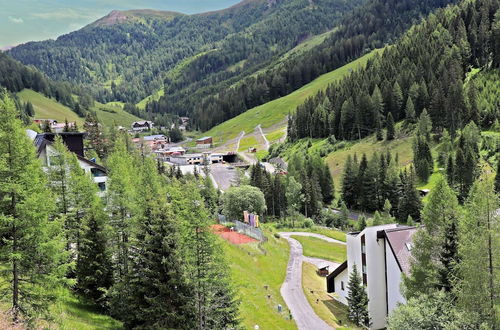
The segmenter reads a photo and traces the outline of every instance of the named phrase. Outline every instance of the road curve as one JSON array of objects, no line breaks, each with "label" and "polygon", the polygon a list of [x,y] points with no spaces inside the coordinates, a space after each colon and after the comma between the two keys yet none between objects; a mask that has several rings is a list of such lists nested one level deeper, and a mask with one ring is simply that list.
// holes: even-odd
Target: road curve
[{"label": "road curve", "polygon": [[285,281],[282,286],[280,291],[297,325],[298,329],[313,330],[333,329],[315,313],[307,300],[302,287],[302,264],[304,261],[312,263],[318,266],[326,264],[330,266],[330,271],[340,265],[326,260],[316,258],[312,258],[303,256],[302,244],[290,236],[306,236],[315,237],[330,242],[345,244],[345,243],[316,233],[296,232],[280,232],[281,237],[285,238],[288,242],[290,246],[290,256]]}]

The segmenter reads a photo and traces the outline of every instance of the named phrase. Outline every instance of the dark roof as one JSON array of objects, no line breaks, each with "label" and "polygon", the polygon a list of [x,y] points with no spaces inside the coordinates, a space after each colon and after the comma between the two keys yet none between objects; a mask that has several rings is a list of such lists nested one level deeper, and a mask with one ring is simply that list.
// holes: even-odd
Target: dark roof
[{"label": "dark roof", "polygon": [[420,229],[417,227],[398,227],[396,228],[388,229],[377,232],[377,237],[385,237],[394,255],[399,267],[404,274],[409,274],[410,267],[411,261],[411,254],[413,235]]},{"label": "dark roof", "polygon": [[212,139],[212,137],[210,136],[205,136],[207,137],[203,137],[196,140],[198,142],[206,141],[207,140]]},{"label": "dark roof", "polygon": [[[34,140],[34,144],[36,148],[37,153],[38,157],[44,148],[45,149],[47,145],[51,145],[54,143],[46,139],[45,134],[38,134]],[[75,153],[75,154],[79,160],[93,166],[106,173],[107,173],[107,169],[104,167],[90,160],[83,157],[77,153]]]},{"label": "dark roof", "polygon": [[347,269],[348,263],[347,259],[346,261],[345,261],[341,264],[331,273],[327,276],[327,292],[332,293],[330,292],[335,292],[335,290],[334,281],[337,276],[346,269]]}]

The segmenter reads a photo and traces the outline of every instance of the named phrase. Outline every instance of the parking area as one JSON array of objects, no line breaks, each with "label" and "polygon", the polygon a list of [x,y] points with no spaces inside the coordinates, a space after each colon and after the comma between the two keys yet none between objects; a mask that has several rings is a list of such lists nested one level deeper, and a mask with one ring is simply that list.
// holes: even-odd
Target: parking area
[{"label": "parking area", "polygon": [[230,165],[222,164],[212,164],[210,167],[210,172],[213,178],[217,184],[218,188],[223,191],[227,190],[232,184],[236,182],[238,175],[238,170],[234,167]]}]

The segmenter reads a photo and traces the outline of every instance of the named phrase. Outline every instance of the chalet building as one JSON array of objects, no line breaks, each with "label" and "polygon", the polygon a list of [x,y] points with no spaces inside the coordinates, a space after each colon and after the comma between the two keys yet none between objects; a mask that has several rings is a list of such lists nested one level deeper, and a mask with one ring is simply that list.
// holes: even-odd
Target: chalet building
[{"label": "chalet building", "polygon": [[93,180],[99,188],[102,197],[107,188],[107,169],[104,167],[84,157],[84,151],[83,140],[85,133],[71,132],[67,132],[58,134],[52,133],[48,133],[38,134],[31,130],[27,130],[27,134],[32,140],[36,148],[38,157],[41,161],[44,168],[49,168],[57,154],[53,146],[56,134],[60,136],[70,152],[74,153],[77,157],[78,162],[81,168],[92,176]]},{"label": "chalet building", "polygon": [[132,131],[137,132],[148,131],[154,128],[154,123],[151,121],[136,121],[138,122],[133,122],[131,126],[132,130]]},{"label": "chalet building", "polygon": [[334,294],[335,299],[347,306],[348,287],[349,277],[355,264],[365,286],[369,300],[368,309],[372,324],[370,329],[382,329],[387,326],[386,319],[398,303],[406,303],[401,291],[402,274],[409,274],[411,257],[412,239],[418,228],[392,224],[369,227],[360,232],[355,232],[347,234],[347,260],[334,270],[327,278],[327,291]]},{"label": "chalet building", "polygon": [[[63,132],[66,126],[65,122],[60,123],[56,120],[52,119],[34,119],[34,123],[39,125],[41,127],[45,126],[43,125],[48,125],[51,131],[56,133],[60,133]],[[73,122],[68,122],[67,124],[69,128],[73,128],[75,127],[75,123]]]},{"label": "chalet building", "polygon": [[209,137],[203,137],[197,140],[196,139],[196,144],[197,148],[209,148],[212,146],[213,142],[213,141],[212,137],[208,136]]}]

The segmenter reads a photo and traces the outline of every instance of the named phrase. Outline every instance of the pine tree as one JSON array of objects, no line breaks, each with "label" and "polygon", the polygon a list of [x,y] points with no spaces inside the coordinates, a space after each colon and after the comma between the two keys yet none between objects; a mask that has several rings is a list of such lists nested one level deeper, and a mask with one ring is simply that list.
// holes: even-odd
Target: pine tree
[{"label": "pine tree", "polygon": [[395,125],[392,113],[389,113],[387,116],[387,125],[386,140],[388,140],[389,141],[394,139],[395,137]]},{"label": "pine tree", "polygon": [[346,204],[347,206],[351,208],[356,206],[358,196],[357,181],[357,166],[358,168],[357,162],[354,162],[351,156],[352,155],[348,155],[344,169],[343,179],[342,186],[342,199]]},{"label": "pine tree", "polygon": [[453,287],[455,268],[459,260],[458,255],[458,232],[457,223],[456,219],[451,219],[447,229],[445,229],[445,234],[444,243],[441,251],[439,257],[440,262],[441,266],[438,270],[438,283],[437,288],[442,289],[446,292],[451,292]]},{"label": "pine tree", "polygon": [[105,228],[106,218],[100,199],[95,194],[89,209],[89,212],[86,214],[78,242],[78,256],[76,264],[76,290],[103,310],[108,308],[107,297],[107,292],[112,284],[112,267],[111,258],[108,247],[108,242],[107,233]]},{"label": "pine tree", "polygon": [[368,297],[365,289],[361,281],[361,278],[357,270],[356,264],[354,264],[351,271],[348,284],[348,294],[347,298],[349,311],[349,319],[357,325],[369,327],[371,323],[368,311]]},{"label": "pine tree", "polygon": [[416,119],[416,117],[415,108],[412,100],[411,97],[408,97],[405,108],[406,121],[410,123],[414,123]]},{"label": "pine tree", "polygon": [[[189,297],[193,287],[188,284],[185,274],[186,267],[183,261],[181,234],[170,204],[166,199],[167,193],[154,168],[154,161],[146,158],[141,172],[138,198],[140,207],[137,216],[139,221],[133,249],[129,251],[131,258],[131,271],[125,275],[124,285],[117,288],[124,288],[127,294],[123,296],[124,301],[120,307],[124,314],[119,314],[127,327],[158,328],[191,328],[196,325],[193,321],[194,313],[189,307],[190,301]],[[197,207],[201,207],[201,198]],[[185,203],[193,201],[181,200]]]},{"label": "pine tree", "polygon": [[47,188],[47,181],[37,158],[34,147],[24,131],[21,121],[16,118],[17,114],[14,104],[10,98],[4,97],[0,102],[0,171],[2,179],[0,181],[0,193],[3,197],[0,201],[0,235],[3,239],[0,249],[0,258],[3,264],[2,271],[5,280],[12,284],[3,288],[3,296],[11,298],[11,313],[13,320],[17,321],[24,316],[28,318],[37,314],[46,312],[50,305],[56,298],[55,289],[64,283],[64,278],[67,268],[65,261],[66,255],[63,251],[62,228],[61,222],[58,218],[48,219],[55,209],[52,196]]},{"label": "pine tree", "polygon": [[367,226],[366,217],[362,215],[358,218],[358,223],[357,230],[360,232],[364,230]]},{"label": "pine tree", "polygon": [[88,112],[85,121],[84,125],[84,129],[87,133],[87,140],[89,144],[90,148],[91,148],[96,152],[100,159],[105,159],[108,153],[108,148],[104,134],[100,123],[95,112]]}]

